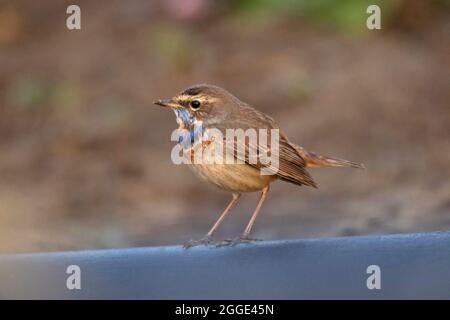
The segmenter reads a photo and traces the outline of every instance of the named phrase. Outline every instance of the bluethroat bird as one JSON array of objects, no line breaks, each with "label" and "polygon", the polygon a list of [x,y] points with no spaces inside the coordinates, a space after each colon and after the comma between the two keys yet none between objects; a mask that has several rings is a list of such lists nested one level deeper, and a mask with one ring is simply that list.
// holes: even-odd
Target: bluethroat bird
[{"label": "bluethroat bird", "polygon": [[[279,130],[277,145],[278,158],[277,168],[270,173],[262,174],[262,170],[268,166],[261,161],[249,161],[248,155],[253,149],[261,147],[261,140],[257,139],[256,143],[248,138],[244,140],[243,152],[238,152],[239,147],[234,141],[230,144],[227,139],[224,150],[227,155],[240,161],[232,162],[207,162],[198,161],[190,162],[190,166],[199,177],[215,185],[220,188],[231,192],[233,197],[231,201],[204,238],[197,240],[192,240],[185,244],[186,248],[201,244],[213,244],[213,236],[222,222],[239,200],[242,192],[250,192],[261,191],[261,196],[248,224],[241,236],[231,240],[225,240],[216,244],[235,244],[255,240],[250,238],[250,233],[260,210],[269,190],[270,183],[278,179],[298,185],[303,185],[317,188],[316,184],[305,168],[332,167],[345,167],[364,168],[363,164],[356,163],[342,159],[320,156],[291,142],[284,133],[280,132],[278,124],[269,116],[244,103],[224,89],[217,86],[206,84],[202,84],[189,87],[177,95],[169,99],[158,100],[153,103],[157,105],[172,109],[175,113],[179,127],[177,131],[181,138],[179,141],[182,145],[185,136],[190,143],[183,145],[182,151],[184,156],[191,159],[196,152],[201,152],[216,145],[207,138],[199,141],[203,131],[209,129],[218,130],[224,134],[230,130],[246,130],[250,129],[259,130]],[[266,149],[270,154],[272,144],[268,144]]]}]

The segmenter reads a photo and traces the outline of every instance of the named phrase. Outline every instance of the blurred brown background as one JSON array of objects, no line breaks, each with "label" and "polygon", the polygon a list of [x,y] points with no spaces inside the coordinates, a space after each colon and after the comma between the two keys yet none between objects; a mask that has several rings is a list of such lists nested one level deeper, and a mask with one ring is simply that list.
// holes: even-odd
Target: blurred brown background
[{"label": "blurred brown background", "polygon": [[[333,169],[311,170],[320,190],[297,187],[286,183],[275,183],[255,228],[255,237],[273,239],[439,230],[450,230],[450,1],[286,1],[264,0],[236,1],[178,0],[162,1],[25,1],[0,1],[0,252],[22,252],[178,244],[204,235],[229,200],[230,195],[201,182],[184,166],[172,165],[170,133],[176,126],[173,113],[152,106],[153,99],[171,96],[189,85],[204,82],[220,85],[275,118],[292,140],[313,151],[365,163],[367,170]],[[257,193],[245,197],[223,225],[217,237],[233,237],[243,230],[256,203]],[[367,5],[377,2],[382,8],[382,31],[368,31],[365,26]],[[74,2],[81,7],[82,31],[69,31],[66,27],[66,7]]]}]

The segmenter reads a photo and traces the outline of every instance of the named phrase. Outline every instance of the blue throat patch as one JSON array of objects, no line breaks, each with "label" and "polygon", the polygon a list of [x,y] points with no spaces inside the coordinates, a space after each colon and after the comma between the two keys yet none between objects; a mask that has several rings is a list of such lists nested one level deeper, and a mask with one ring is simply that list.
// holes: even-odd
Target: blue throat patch
[{"label": "blue throat patch", "polygon": [[190,114],[186,109],[182,108],[176,108],[178,109],[174,109],[176,116],[179,120],[181,120],[186,127],[190,127],[190,126],[194,125],[195,121],[196,121],[195,117]]},{"label": "blue throat patch", "polygon": [[178,142],[182,145],[184,149],[188,149],[192,147],[199,139],[202,135],[203,131],[201,125],[196,125],[197,121],[195,117],[190,114],[187,110],[179,108],[181,109],[174,109],[174,111],[178,120],[183,123],[183,126],[188,130],[180,130],[178,137]]}]

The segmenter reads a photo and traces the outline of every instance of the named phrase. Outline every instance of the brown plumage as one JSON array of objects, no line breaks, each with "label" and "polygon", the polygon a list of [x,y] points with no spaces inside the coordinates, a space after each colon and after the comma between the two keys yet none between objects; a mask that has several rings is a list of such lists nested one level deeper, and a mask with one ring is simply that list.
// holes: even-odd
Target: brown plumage
[{"label": "brown plumage", "polygon": [[[317,155],[289,141],[286,135],[280,131],[278,145],[278,165],[276,169],[271,163],[266,164],[258,159],[255,164],[249,160],[249,154],[261,152],[267,152],[271,154],[273,148],[270,139],[264,149],[259,140],[253,141],[246,139],[244,153],[240,152],[236,142],[223,141],[226,152],[236,159],[241,160],[245,164],[212,163],[195,163],[190,165],[195,173],[203,179],[233,193],[233,199],[204,239],[188,242],[187,247],[199,244],[208,244],[212,242],[212,236],[225,217],[238,201],[242,192],[262,191],[261,197],[249,223],[242,236],[232,241],[225,241],[225,244],[233,244],[249,240],[249,234],[269,189],[270,183],[278,179],[296,184],[318,187],[305,168],[331,167],[342,167],[365,168],[360,164],[341,159]],[[156,101],[155,104],[171,108],[175,111],[179,125],[179,134],[194,133],[194,124],[201,124],[204,129],[219,129],[225,138],[227,129],[258,130],[267,130],[269,138],[271,129],[279,129],[278,124],[269,116],[251,107],[220,87],[204,84],[190,87],[178,95],[170,99]],[[185,149],[185,156],[191,158],[197,152],[202,152],[207,148],[214,148],[214,143],[202,143]],[[260,174],[262,169],[270,169],[273,174],[265,175]]]}]

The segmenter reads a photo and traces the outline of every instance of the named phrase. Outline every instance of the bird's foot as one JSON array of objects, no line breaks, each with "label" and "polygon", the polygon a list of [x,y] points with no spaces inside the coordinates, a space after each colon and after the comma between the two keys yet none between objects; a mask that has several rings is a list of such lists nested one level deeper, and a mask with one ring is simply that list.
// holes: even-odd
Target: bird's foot
[{"label": "bird's foot", "polygon": [[208,236],[205,236],[204,238],[197,240],[190,240],[185,243],[184,243],[183,247],[186,249],[188,249],[195,246],[204,245],[206,246],[212,244],[213,242],[212,237]]},{"label": "bird's foot", "polygon": [[248,235],[242,235],[231,239],[225,239],[221,241],[216,244],[217,247],[228,246],[235,246],[239,244],[245,243],[249,243],[257,241],[262,241],[262,240],[249,237]]}]

